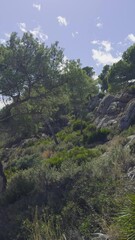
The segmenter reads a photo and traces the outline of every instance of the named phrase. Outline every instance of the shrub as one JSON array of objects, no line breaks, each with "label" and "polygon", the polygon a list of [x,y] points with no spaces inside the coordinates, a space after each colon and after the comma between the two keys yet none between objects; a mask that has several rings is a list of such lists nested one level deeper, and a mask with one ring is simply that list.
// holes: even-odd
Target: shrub
[{"label": "shrub", "polygon": [[33,219],[32,221],[29,221],[27,218],[24,222],[24,227],[28,233],[26,234],[30,237],[27,238],[30,240],[42,240],[40,239],[50,240],[54,239],[55,240],[63,240],[67,239],[65,235],[64,231],[62,228],[62,220],[60,216],[49,214],[48,211],[44,210],[43,209],[43,213],[41,214],[38,213],[38,208],[36,207]]},{"label": "shrub", "polygon": [[103,142],[107,141],[107,137],[110,132],[110,130],[106,128],[96,129],[93,128],[90,132],[86,132],[86,130],[83,137],[83,142],[89,144],[90,144],[98,142]]},{"label": "shrub", "polygon": [[19,158],[19,159],[12,162],[13,168],[17,170],[24,170],[30,168],[39,163],[40,160],[38,155],[37,154],[33,154],[31,155],[27,155]]},{"label": "shrub", "polygon": [[17,173],[13,176],[8,184],[7,189],[5,193],[5,202],[8,203],[12,203],[20,199],[21,197],[26,196],[34,189],[34,180],[32,176],[32,172],[31,172],[22,171]]},{"label": "shrub", "polygon": [[78,119],[74,121],[73,124],[73,131],[81,130],[85,128],[86,128],[87,124],[86,122],[79,119]]},{"label": "shrub", "polygon": [[133,194],[128,196],[128,201],[126,203],[124,208],[121,212],[117,220],[119,226],[120,226],[122,238],[120,239],[125,239],[134,240],[135,238],[135,194]]},{"label": "shrub", "polygon": [[79,147],[77,146],[73,148],[68,151],[69,152],[65,151],[65,150],[58,153],[54,156],[46,161],[47,164],[48,162],[51,166],[55,166],[59,167],[63,161],[68,160],[72,163],[73,162],[78,162],[76,163],[80,164],[85,161],[89,161],[87,160],[100,156],[101,152],[100,150],[96,148],[92,149],[88,149],[83,147]]}]

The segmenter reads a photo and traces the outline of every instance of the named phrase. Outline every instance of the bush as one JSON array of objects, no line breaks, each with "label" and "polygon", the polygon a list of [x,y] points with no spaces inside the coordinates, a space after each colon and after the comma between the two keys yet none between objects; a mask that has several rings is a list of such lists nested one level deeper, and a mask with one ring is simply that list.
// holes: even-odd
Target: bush
[{"label": "bush", "polygon": [[17,173],[13,176],[8,184],[7,189],[5,193],[5,202],[8,203],[12,203],[20,199],[21,197],[26,196],[34,189],[34,180],[32,176],[32,172],[28,171],[30,172],[22,171],[24,172],[19,172]]},{"label": "bush", "polygon": [[54,156],[46,161],[47,164],[48,162],[51,166],[55,166],[59,167],[63,161],[68,160],[72,163],[72,162],[76,162],[80,165],[82,162],[87,161],[90,159],[100,156],[101,152],[100,150],[96,148],[92,149],[88,149],[83,147],[79,147],[77,146],[73,148],[68,151],[69,152],[65,151],[65,150],[58,153]]},{"label": "bush", "polygon": [[124,209],[121,211],[120,215],[117,220],[118,222],[117,224],[120,226],[122,238],[120,239],[127,239],[134,240],[135,238],[135,194],[133,194],[128,196],[128,200],[125,205]]},{"label": "bush", "polygon": [[13,168],[17,170],[23,170],[33,167],[33,166],[38,164],[40,160],[38,154],[31,154],[33,155],[28,155],[21,157],[17,160],[12,162]]},{"label": "bush", "polygon": [[81,130],[85,128],[86,128],[87,124],[85,121],[78,119],[74,121],[73,124],[73,131]]},{"label": "bush", "polygon": [[107,137],[110,132],[110,130],[106,128],[96,129],[93,128],[90,132],[86,132],[86,130],[83,137],[83,142],[89,144],[90,144],[98,142],[103,142],[107,141]]}]

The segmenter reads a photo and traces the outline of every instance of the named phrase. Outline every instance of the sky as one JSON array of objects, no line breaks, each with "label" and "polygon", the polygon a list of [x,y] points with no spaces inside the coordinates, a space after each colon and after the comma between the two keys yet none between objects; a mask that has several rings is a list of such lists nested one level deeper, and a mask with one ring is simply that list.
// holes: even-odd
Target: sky
[{"label": "sky", "polygon": [[49,46],[56,41],[58,41],[60,47],[64,49],[65,59],[80,59],[82,67],[89,66],[93,67],[98,76],[101,72],[104,65],[108,64],[110,65],[120,60],[123,52],[130,46],[135,43],[135,0],[0,0],[0,42],[3,43],[8,40],[11,33],[13,32],[17,32],[19,36],[28,31],[32,33],[35,38],[37,37],[40,41],[45,43],[45,45]]}]

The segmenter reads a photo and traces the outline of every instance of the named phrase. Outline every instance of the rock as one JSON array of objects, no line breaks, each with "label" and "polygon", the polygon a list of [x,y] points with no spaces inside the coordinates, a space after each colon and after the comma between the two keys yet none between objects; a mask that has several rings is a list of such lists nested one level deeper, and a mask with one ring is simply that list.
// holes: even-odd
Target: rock
[{"label": "rock", "polygon": [[132,169],[132,167],[128,169],[127,175],[131,180],[135,179],[135,165]]},{"label": "rock", "polygon": [[104,97],[100,103],[98,108],[97,111],[98,114],[105,115],[107,112],[107,110],[111,103],[115,101],[115,97],[111,95],[108,95]]},{"label": "rock", "polygon": [[125,149],[129,149],[132,148],[133,145],[135,145],[135,135],[131,135],[127,137],[127,141],[128,141],[126,145],[125,144]]},{"label": "rock", "polygon": [[124,113],[121,119],[120,118],[119,128],[121,131],[129,127],[134,119],[135,117],[135,99],[133,99],[127,106],[125,111],[124,112]]},{"label": "rock", "polygon": [[89,103],[88,107],[89,111],[93,111],[99,104],[100,100],[100,96],[99,95],[95,95],[97,96],[92,97]]},{"label": "rock", "polygon": [[130,93],[126,92],[122,94],[121,94],[119,98],[119,101],[123,103],[128,103],[132,98],[133,100],[134,95]]},{"label": "rock", "polygon": [[93,234],[94,238],[91,239],[93,240],[109,240],[109,236],[106,234],[99,233],[95,233]]},{"label": "rock", "polygon": [[120,112],[120,108],[118,108],[118,102],[112,102],[107,110],[107,114],[110,115],[118,114]]},{"label": "rock", "polygon": [[105,115],[104,117],[100,119],[98,116],[95,120],[95,124],[97,127],[98,128],[107,128],[105,127],[109,128],[113,128],[118,125],[118,123],[117,119],[111,119],[109,116]]},{"label": "rock", "polygon": [[[95,98],[95,99],[92,106],[91,104],[91,111],[94,107],[94,111],[92,111],[93,115],[94,115],[93,120],[94,118],[94,123],[97,127],[98,128],[107,127],[111,129],[117,128],[115,129],[122,131],[128,128],[134,121],[135,123],[135,94],[131,94],[131,93],[126,92],[118,96],[119,95],[114,96],[109,94],[105,96],[102,100],[98,100],[98,98]],[[97,100],[98,101],[98,105],[97,102]]]}]

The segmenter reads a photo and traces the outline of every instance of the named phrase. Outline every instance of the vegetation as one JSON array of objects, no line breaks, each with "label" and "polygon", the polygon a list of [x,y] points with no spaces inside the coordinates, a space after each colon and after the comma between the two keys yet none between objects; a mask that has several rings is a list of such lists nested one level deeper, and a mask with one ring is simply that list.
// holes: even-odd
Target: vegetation
[{"label": "vegetation", "polygon": [[[108,235],[111,240],[135,239],[135,198],[134,189],[135,143],[133,142],[128,146],[129,141],[128,137],[134,134],[135,128],[134,124],[127,129],[120,133],[114,131],[107,127],[99,128],[94,123],[92,117],[88,117],[89,113],[88,105],[99,91],[93,78],[94,72],[92,67],[86,67],[82,68],[79,60],[72,60],[64,61],[64,53],[57,42],[48,47],[42,44],[29,33],[24,33],[21,39],[16,33],[12,33],[9,41],[0,45],[0,93],[6,103],[5,107],[0,110],[0,128],[1,132],[0,149],[0,240],[66,240],[95,239],[96,234],[100,233]],[[110,66],[106,65],[99,77],[103,92],[99,93],[97,97],[102,98],[108,91],[123,90],[126,86],[129,94],[134,94],[134,85],[128,86],[128,81],[134,77],[134,69],[135,47],[134,45],[124,53],[121,61]],[[2,180],[5,182],[2,189]]]},{"label": "vegetation", "polygon": [[122,58],[119,62],[115,63],[111,66],[108,65],[104,66],[102,72],[99,76],[99,81],[101,85],[102,90],[105,91],[105,90],[108,91],[109,90],[111,92],[118,92],[122,91],[128,87],[128,85],[130,85],[135,78],[135,45],[133,45],[130,47],[123,53]]}]

